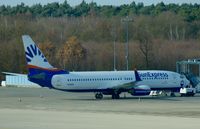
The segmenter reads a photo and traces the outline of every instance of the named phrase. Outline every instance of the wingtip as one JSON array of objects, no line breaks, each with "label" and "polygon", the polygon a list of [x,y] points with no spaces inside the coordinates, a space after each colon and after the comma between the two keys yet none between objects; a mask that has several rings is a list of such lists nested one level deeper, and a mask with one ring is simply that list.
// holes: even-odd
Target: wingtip
[{"label": "wingtip", "polygon": [[21,36],[23,37],[21,38],[31,37],[29,35],[25,34]]}]

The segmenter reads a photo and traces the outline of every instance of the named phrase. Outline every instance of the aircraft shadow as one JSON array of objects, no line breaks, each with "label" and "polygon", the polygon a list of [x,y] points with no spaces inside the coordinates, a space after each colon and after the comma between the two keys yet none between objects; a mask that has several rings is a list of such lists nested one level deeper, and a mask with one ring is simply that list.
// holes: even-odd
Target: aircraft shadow
[{"label": "aircraft shadow", "polygon": [[155,96],[157,97],[124,97],[126,98],[122,97],[119,99],[113,99],[110,97],[104,97],[103,99],[99,100],[96,99],[91,97],[92,98],[71,98],[67,99],[67,98],[62,99],[62,100],[66,100],[81,101],[108,101],[112,100],[113,101],[128,100],[138,100],[138,101],[142,100],[140,101],[145,100],[161,100],[176,101],[183,101],[175,98],[177,97],[162,96],[161,97]]}]

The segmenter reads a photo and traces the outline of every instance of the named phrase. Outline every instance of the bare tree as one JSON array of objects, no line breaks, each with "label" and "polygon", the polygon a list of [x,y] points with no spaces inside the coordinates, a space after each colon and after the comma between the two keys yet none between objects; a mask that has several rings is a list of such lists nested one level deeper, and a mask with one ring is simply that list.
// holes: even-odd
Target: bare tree
[{"label": "bare tree", "polygon": [[67,66],[73,69],[74,70],[79,70],[81,65],[81,61],[85,59],[86,59],[86,49],[82,47],[80,43],[76,37],[75,36],[71,36],[73,37],[70,37],[68,41],[62,46],[61,47],[58,51],[57,56],[58,59],[59,57],[60,62],[64,67],[65,69],[66,67]]},{"label": "bare tree", "polygon": [[141,28],[138,32],[139,47],[143,55],[144,55],[146,67],[148,70],[150,62],[152,54],[152,47],[153,49],[152,44],[152,37],[149,31],[147,25],[145,28]]},{"label": "bare tree", "polygon": [[56,65],[57,64],[55,59],[55,55],[56,49],[55,45],[53,44],[48,40],[44,42],[39,44],[38,46],[41,50],[47,59],[51,64]]}]

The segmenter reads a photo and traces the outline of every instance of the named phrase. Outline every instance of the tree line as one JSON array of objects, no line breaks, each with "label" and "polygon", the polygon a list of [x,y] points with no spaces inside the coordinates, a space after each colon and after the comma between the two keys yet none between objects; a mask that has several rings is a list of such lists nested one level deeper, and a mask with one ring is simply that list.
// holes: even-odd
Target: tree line
[{"label": "tree line", "polygon": [[196,20],[200,20],[200,5],[198,4],[181,4],[183,5],[175,4],[165,4],[161,2],[155,5],[153,4],[148,6],[144,6],[144,5],[145,4],[141,3],[136,4],[134,1],[130,4],[125,4],[120,6],[116,6],[108,5],[98,6],[95,2],[87,3],[83,0],[80,4],[74,7],[71,6],[65,1],[62,3],[55,2],[46,4],[46,5],[37,4],[30,6],[28,6],[23,3],[20,4],[15,6],[9,6],[1,5],[0,8],[0,15],[3,16],[13,16],[21,14],[29,14],[33,16],[40,17],[73,17],[88,16],[92,15],[99,16],[108,17],[119,16],[121,17],[129,15],[145,15],[156,16],[164,12],[168,12],[169,11],[179,15],[183,17],[188,22]]},{"label": "tree line", "polygon": [[[113,70],[113,43],[116,42],[116,70],[126,70],[125,55],[126,29],[126,24],[122,20],[126,15],[133,19],[133,22],[128,22],[129,34],[129,69],[132,70],[135,68],[140,69],[156,69],[171,70],[175,71],[175,63],[180,60],[192,58],[199,58],[200,54],[200,46],[199,42],[200,36],[200,20],[196,17],[191,19],[187,19],[189,15],[185,15],[185,13],[194,15],[198,15],[199,5],[196,4],[192,5],[187,4],[179,5],[172,4],[166,5],[162,3],[150,6],[146,6],[133,3],[129,5],[123,5],[118,7],[112,6],[98,6],[94,3],[87,4],[84,0],[79,6],[72,7],[65,1],[63,4],[53,3],[42,6],[43,5],[34,5],[30,7],[26,6],[23,4],[13,7],[7,6],[1,6],[0,17],[0,72],[5,71],[21,73],[27,73],[25,57],[21,36],[24,34],[29,34],[44,53],[51,64],[57,67],[72,71],[81,70],[87,71],[106,70]],[[43,9],[55,4],[59,6],[53,11],[48,12],[46,16]],[[74,11],[79,7],[83,8],[92,6],[90,5],[93,4],[96,6],[93,10],[79,9],[80,14],[78,16]],[[57,16],[55,15],[58,10],[66,9],[71,8],[71,13],[64,12],[64,15]],[[148,8],[150,13],[141,13],[142,8]],[[37,13],[30,9],[36,6],[40,6]],[[112,12],[117,8],[120,8],[117,13]],[[134,13],[132,6],[138,9]],[[66,7],[60,8],[66,4],[70,7],[64,8]],[[161,6],[167,8],[163,10],[158,6]],[[175,9],[168,9],[170,6]],[[180,11],[181,8],[186,11]],[[122,10],[127,13],[122,13]],[[195,12],[191,10],[196,10],[196,14]]]}]

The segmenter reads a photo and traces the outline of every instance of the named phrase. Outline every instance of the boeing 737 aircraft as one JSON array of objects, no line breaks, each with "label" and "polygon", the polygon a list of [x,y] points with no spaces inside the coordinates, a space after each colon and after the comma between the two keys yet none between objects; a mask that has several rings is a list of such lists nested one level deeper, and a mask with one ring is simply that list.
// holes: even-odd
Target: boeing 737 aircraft
[{"label": "boeing 737 aircraft", "polygon": [[56,68],[49,64],[49,63],[38,47],[36,45],[32,39],[28,35],[24,35],[22,38],[24,46],[27,64],[28,70],[29,71],[28,75],[28,79],[32,82],[36,83],[43,87],[48,87],[54,89],[63,91],[76,92],[95,92],[95,99],[102,99],[104,95],[112,95],[112,99],[119,99],[121,92],[127,92],[133,95],[149,95],[151,90],[169,90],[173,92],[179,91],[181,87],[188,86],[189,82],[184,75],[181,75],[177,73],[169,71],[148,70],[134,71],[105,71],[83,72],[71,72],[63,70]]}]

